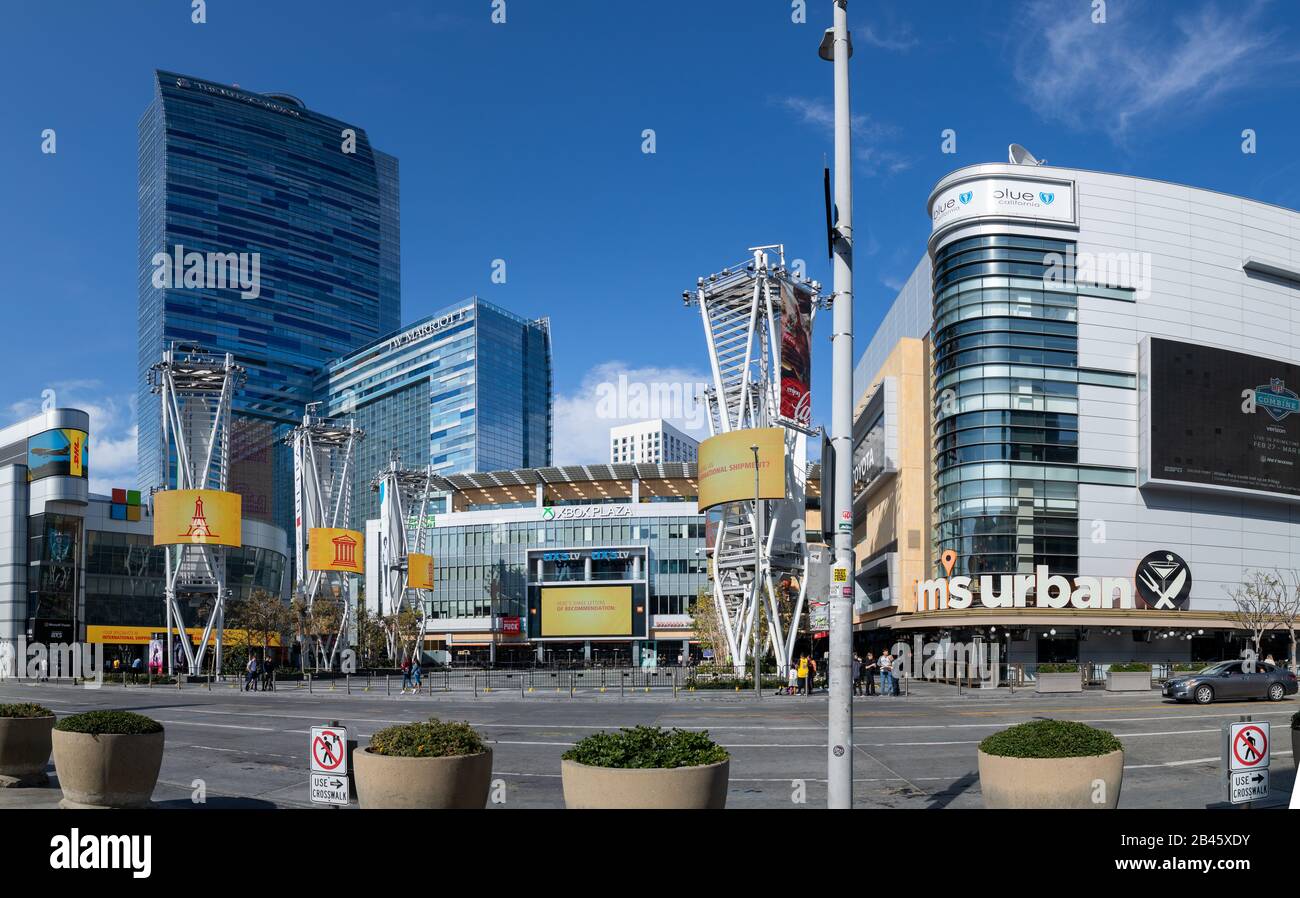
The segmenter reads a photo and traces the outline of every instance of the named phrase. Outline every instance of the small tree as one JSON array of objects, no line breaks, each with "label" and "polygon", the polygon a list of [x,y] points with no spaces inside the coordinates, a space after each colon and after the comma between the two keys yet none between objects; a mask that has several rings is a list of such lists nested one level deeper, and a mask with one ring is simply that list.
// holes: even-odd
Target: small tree
[{"label": "small tree", "polygon": [[1282,572],[1275,572],[1279,585],[1275,593],[1276,624],[1288,632],[1290,648],[1290,666],[1293,671],[1300,669],[1300,659],[1297,659],[1297,630],[1300,626],[1300,572],[1292,569],[1283,576]]},{"label": "small tree", "polygon": [[1235,606],[1229,617],[1241,628],[1247,630],[1254,645],[1255,656],[1259,656],[1264,633],[1278,625],[1278,594],[1282,586],[1282,577],[1265,571],[1250,571],[1241,585],[1229,590],[1225,587]]},{"label": "small tree", "polygon": [[234,626],[246,631],[248,645],[260,645],[264,658],[274,636],[280,638],[282,645],[294,618],[289,606],[279,598],[262,589],[253,590],[246,598],[233,602],[230,614]]}]

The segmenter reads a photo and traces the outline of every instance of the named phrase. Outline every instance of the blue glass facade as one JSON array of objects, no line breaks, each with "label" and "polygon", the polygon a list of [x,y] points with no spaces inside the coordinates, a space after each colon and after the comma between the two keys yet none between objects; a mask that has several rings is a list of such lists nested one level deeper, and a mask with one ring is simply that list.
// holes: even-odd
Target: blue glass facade
[{"label": "blue glass facade", "polygon": [[[146,374],[171,342],[198,344],[210,351],[231,352],[248,371],[247,385],[235,396],[231,454],[231,489],[244,494],[245,515],[292,528],[292,471],[290,454],[280,441],[314,398],[318,375],[324,364],[395,329],[401,320],[398,161],[372,148],[365,130],[310,110],[295,98],[280,94],[258,94],[160,70],[156,75],[154,99],[139,124],[139,484],[146,488],[163,482],[159,398],[150,392]],[[173,256],[177,246],[201,254],[257,254],[258,281],[252,290],[215,284],[211,278],[184,285],[178,277],[159,287],[159,254]]]},{"label": "blue glass facade", "polygon": [[[407,468],[430,464],[439,475],[547,466],[552,462],[552,381],[549,324],[545,319],[530,321],[480,299],[472,298],[442,310],[335,361],[325,367],[317,389],[331,416],[351,415],[367,435],[359,444],[354,477],[353,526],[362,530],[366,519],[378,517],[378,499],[369,484],[395,451]],[[445,511],[440,501],[433,511]]]},{"label": "blue glass facade", "polygon": [[1079,564],[1079,484],[1134,486],[1133,470],[1084,464],[1079,461],[1079,385],[1135,389],[1132,373],[1078,367],[1078,296],[1130,301],[1129,291],[1076,282],[1074,270],[1062,261],[1075,258],[1073,241],[1015,235],[986,235],[954,241],[935,251],[932,278],[934,302],[933,342],[937,535],[935,557],[948,548],[958,552],[960,574],[1032,572],[1037,565],[1047,565],[1054,573],[1077,575]]}]

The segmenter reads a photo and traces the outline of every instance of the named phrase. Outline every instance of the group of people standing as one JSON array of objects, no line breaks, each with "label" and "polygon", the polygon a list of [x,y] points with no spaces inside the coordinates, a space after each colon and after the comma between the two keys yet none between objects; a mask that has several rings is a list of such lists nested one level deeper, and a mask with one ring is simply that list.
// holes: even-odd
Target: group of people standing
[{"label": "group of people standing", "polygon": [[[895,657],[887,648],[878,657],[869,651],[864,657],[854,652],[852,663],[852,673],[853,691],[855,695],[877,695],[898,696],[900,692],[899,679],[895,674]],[[787,686],[781,692],[790,695],[812,695],[818,671],[818,662],[807,654],[801,654],[797,664],[791,666]],[[879,677],[879,690],[877,694],[877,673]],[[829,664],[826,664],[827,672],[829,680]],[[824,654],[823,662],[828,661]]]},{"label": "group of people standing", "polygon": [[899,696],[899,680],[895,673],[895,658],[887,648],[878,657],[868,651],[864,657],[854,652],[852,665],[854,690],[854,695],[877,695],[876,677],[879,672],[879,695]]}]

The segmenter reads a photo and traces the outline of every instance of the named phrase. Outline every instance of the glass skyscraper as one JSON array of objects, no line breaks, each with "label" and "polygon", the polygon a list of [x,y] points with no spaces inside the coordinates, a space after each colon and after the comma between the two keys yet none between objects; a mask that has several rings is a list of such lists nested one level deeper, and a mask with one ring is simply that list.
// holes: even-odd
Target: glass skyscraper
[{"label": "glass skyscraper", "polygon": [[373,148],[364,129],[308,109],[303,102],[287,94],[261,93],[158,70],[152,102],[139,123],[139,421],[138,454],[139,484],[146,489],[164,482],[159,397],[150,392],[147,373],[170,344],[196,344],[209,351],[230,352],[248,371],[247,385],[234,396],[230,489],[243,494],[244,514],[292,529],[292,465],[282,438],[302,418],[324,364],[395,330],[401,321],[398,160]]},{"label": "glass skyscraper", "polygon": [[440,475],[548,466],[552,457],[552,374],[549,320],[529,320],[475,297],[446,308],[328,364],[317,387],[330,416],[352,416],[367,435],[358,448],[353,497],[353,527],[363,530],[365,519],[378,517],[378,498],[370,489],[371,480],[387,463],[391,452],[399,453],[403,467],[431,466]]}]

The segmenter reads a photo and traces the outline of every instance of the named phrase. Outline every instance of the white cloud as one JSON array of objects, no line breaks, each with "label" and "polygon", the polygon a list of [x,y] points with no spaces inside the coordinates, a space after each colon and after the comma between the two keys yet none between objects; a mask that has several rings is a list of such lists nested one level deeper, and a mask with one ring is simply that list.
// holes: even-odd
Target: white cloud
[{"label": "white cloud", "polygon": [[1087,10],[1064,16],[1059,3],[1039,0],[1027,9],[1024,19],[1027,31],[1041,35],[1041,39],[1017,37],[1016,77],[1028,101],[1043,117],[1083,130],[1104,130],[1116,143],[1124,143],[1134,126],[1168,116],[1183,117],[1250,83],[1265,65],[1295,61],[1294,53],[1282,54],[1276,45],[1280,32],[1259,26],[1258,17],[1264,4],[1257,2],[1226,10],[1210,2],[1172,20],[1139,7],[1111,6],[1107,23],[1094,24]]},{"label": "white cloud", "polygon": [[[136,443],[138,430],[136,416],[136,399],[134,394],[116,395],[105,393],[100,382],[92,380],[70,380],[51,384],[48,389],[54,394],[49,397],[55,407],[80,409],[88,413],[90,420],[89,460],[91,492],[108,494],[113,487],[132,488],[136,486]],[[45,398],[38,396],[19,400],[9,405],[6,424],[30,417],[40,412]]]},{"label": "white cloud", "polygon": [[554,463],[558,465],[608,463],[610,456],[609,431],[613,426],[654,418],[662,418],[698,441],[708,437],[707,411],[702,402],[702,388],[711,379],[703,372],[685,368],[631,367],[612,359],[589,370],[575,392],[556,395],[554,403]]},{"label": "white cloud", "polygon": [[[864,114],[851,115],[851,127],[854,146],[854,156],[859,164],[859,170],[866,178],[883,174],[896,174],[910,167],[912,160],[885,145],[899,137],[900,129],[896,126],[880,122]],[[794,114],[800,122],[822,129],[829,139],[834,134],[834,110],[832,105],[824,100],[789,96],[779,99],[779,105]]]},{"label": "white cloud", "polygon": [[867,25],[859,29],[857,35],[867,44],[878,48],[896,52],[905,52],[918,44],[919,40],[913,34],[910,26],[904,24],[894,29],[892,33],[886,34],[883,29],[878,26]]}]

